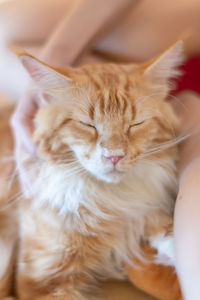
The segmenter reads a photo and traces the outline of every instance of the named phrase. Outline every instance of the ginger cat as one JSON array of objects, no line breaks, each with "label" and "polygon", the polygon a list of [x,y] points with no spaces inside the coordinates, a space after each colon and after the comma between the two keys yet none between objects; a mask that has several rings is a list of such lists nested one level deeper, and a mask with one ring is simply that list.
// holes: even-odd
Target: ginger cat
[{"label": "ginger cat", "polygon": [[157,263],[165,261],[167,265],[174,265],[173,248],[173,238],[171,232],[174,203],[177,191],[176,165],[178,154],[176,144],[178,140],[179,122],[166,98],[170,89],[170,78],[177,76],[179,65],[182,61],[182,43],[180,41],[162,55],[149,62],[142,64],[111,64],[89,65],[76,68],[64,68],[56,69],[46,65],[26,53],[20,54],[20,59],[32,78],[34,83],[41,92],[40,108],[35,118],[34,140],[38,146],[38,154],[36,158],[31,157],[25,161],[32,184],[30,199],[20,199],[19,209],[20,239],[17,274],[17,295],[20,300],[82,300],[98,298],[98,281],[109,278],[126,279],[128,275],[126,265],[134,266],[139,258],[142,262],[141,242],[146,242],[159,251],[155,259]]}]

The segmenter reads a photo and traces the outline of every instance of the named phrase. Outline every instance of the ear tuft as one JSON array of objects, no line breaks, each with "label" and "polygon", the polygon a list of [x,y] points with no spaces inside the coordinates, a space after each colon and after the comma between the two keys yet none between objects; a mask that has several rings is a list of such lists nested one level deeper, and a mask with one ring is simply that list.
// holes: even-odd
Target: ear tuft
[{"label": "ear tuft", "polygon": [[27,54],[23,54],[19,56],[22,63],[25,68],[33,80],[40,89],[45,92],[56,90],[65,89],[67,88],[71,80],[70,78],[66,77],[52,68],[44,64],[38,60],[31,56]]},{"label": "ear tuft", "polygon": [[156,59],[146,68],[144,73],[145,77],[158,83],[159,84],[166,84],[170,79],[175,78],[181,75],[181,71],[177,68],[184,62],[183,47],[183,41],[178,41],[171,47]]}]

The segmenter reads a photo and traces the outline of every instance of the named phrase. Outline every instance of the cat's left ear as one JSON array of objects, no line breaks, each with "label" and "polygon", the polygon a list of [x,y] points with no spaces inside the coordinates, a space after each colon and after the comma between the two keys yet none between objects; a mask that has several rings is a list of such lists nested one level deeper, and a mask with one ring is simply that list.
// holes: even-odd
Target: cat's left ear
[{"label": "cat's left ear", "polygon": [[71,79],[63,75],[53,68],[45,64],[33,57],[27,54],[23,54],[25,55],[19,55],[19,57],[23,65],[35,83],[39,88],[42,92],[49,93],[47,92],[57,91],[65,89],[70,85]]},{"label": "cat's left ear", "polygon": [[162,85],[167,84],[170,79],[178,77],[181,73],[178,67],[182,64],[184,60],[183,49],[183,41],[178,41],[171,47],[166,51],[147,65],[144,72],[144,76],[148,79],[154,82],[159,85]]}]

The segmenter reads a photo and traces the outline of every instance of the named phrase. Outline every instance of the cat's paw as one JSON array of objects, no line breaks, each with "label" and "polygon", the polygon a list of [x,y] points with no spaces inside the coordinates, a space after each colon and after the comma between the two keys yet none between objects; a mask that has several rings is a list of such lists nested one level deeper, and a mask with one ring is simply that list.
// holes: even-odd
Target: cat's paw
[{"label": "cat's paw", "polygon": [[157,250],[157,253],[155,258],[155,262],[158,264],[160,264],[168,266],[173,266],[175,265],[174,248],[174,240],[172,235],[167,235],[167,236],[163,234],[157,234],[159,235],[152,236],[150,240],[150,245]]}]

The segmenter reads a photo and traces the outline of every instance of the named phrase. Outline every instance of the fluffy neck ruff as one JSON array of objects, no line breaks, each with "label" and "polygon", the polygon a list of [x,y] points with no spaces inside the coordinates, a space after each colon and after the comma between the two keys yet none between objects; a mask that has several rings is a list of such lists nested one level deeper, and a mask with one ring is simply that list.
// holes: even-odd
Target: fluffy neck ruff
[{"label": "fluffy neck ruff", "polygon": [[58,214],[66,216],[70,213],[80,217],[80,207],[84,207],[93,215],[99,218],[107,219],[113,215],[119,215],[138,219],[152,211],[159,210],[163,211],[167,213],[171,213],[174,205],[174,197],[177,187],[175,164],[173,160],[168,158],[164,160],[160,163],[156,160],[138,162],[118,184],[102,182],[86,174],[74,174],[70,168],[65,168],[44,163],[40,165],[40,169],[32,189],[34,197],[33,206],[38,207],[47,206],[58,211]]},{"label": "fluffy neck ruff", "polygon": [[155,213],[163,212],[169,215],[172,215],[177,187],[175,162],[171,158],[167,158],[160,163],[156,160],[138,162],[121,182],[117,184],[105,183],[85,174],[73,174],[70,169],[44,163],[38,167],[36,172],[37,176],[32,188],[33,197],[31,211],[35,211],[39,215],[42,208],[43,213],[52,215],[62,230],[73,232],[78,232],[84,235],[91,235],[103,239],[107,236],[112,236],[112,243],[113,251],[119,263],[124,262],[131,263],[133,255],[141,258],[140,253],[140,242],[144,237],[146,217],[153,217]]}]

